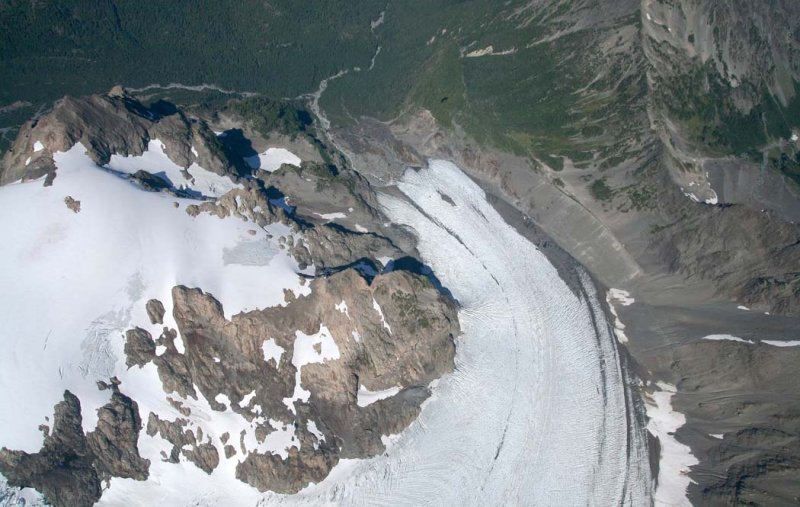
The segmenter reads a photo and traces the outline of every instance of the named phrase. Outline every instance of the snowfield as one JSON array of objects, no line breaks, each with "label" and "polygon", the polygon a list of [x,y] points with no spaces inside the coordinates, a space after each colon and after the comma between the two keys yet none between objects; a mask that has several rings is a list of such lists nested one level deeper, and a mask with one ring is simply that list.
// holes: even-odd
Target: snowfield
[{"label": "snowfield", "polygon": [[302,161],[297,155],[284,148],[271,147],[262,153],[245,158],[245,162],[254,169],[261,169],[270,172],[272,172],[280,168],[283,164],[287,164],[299,167]]},{"label": "snowfield", "polygon": [[[237,218],[223,220],[203,213],[193,219],[184,209],[195,201],[144,191],[119,176],[95,166],[79,143],[68,152],[54,154],[58,170],[52,187],[42,187],[42,180],[0,187],[0,236],[5,246],[0,251],[0,319],[3,323],[0,339],[4,353],[0,360],[0,446],[36,453],[44,442],[38,425],[52,425],[53,410],[67,388],[81,399],[84,430],[93,431],[97,421],[96,409],[109,401],[111,391],[99,391],[95,382],[117,376],[122,382],[122,390],[137,400],[144,421],[151,410],[172,421],[178,414],[162,392],[155,366],[126,369],[122,332],[136,325],[146,328],[157,338],[162,326],[151,326],[145,311],[145,301],[158,298],[166,308],[165,325],[177,329],[172,314],[171,287],[180,284],[204,289],[222,302],[227,317],[245,310],[285,304],[284,289],[307,295],[309,286],[301,286],[296,263],[267,232],[256,225]],[[212,430],[249,425],[239,414],[213,412],[202,397],[196,402],[198,417],[206,417]],[[143,456],[159,464],[158,452],[170,445],[141,433],[140,448]],[[64,204],[67,195],[81,202],[77,214]],[[235,254],[256,248],[262,253],[256,257]],[[182,349],[179,337],[175,347]]]},{"label": "snowfield", "polygon": [[[638,426],[611,330],[589,277],[581,272],[582,285],[573,293],[544,254],[507,224],[486,200],[483,191],[450,162],[431,161],[428,170],[408,171],[397,185],[411,202],[382,194],[380,201],[390,219],[416,232],[420,254],[461,305],[459,316],[463,334],[457,341],[455,371],[432,384],[433,395],[424,405],[419,419],[400,435],[386,435],[387,452],[370,460],[341,460],[327,479],[294,495],[263,494],[233,478],[238,456],[227,459],[209,476],[189,463],[167,464],[158,457],[170,444],[141,432],[139,443],[142,456],[151,459],[151,479],[145,482],[114,478],[99,505],[161,504],[170,505],[649,505],[652,489],[643,427]],[[126,371],[119,332],[132,323],[145,325],[144,301],[155,296],[167,305],[169,289],[177,283],[199,286],[221,298],[227,315],[244,309],[281,303],[284,286],[299,292],[293,262],[278,250],[265,266],[224,264],[222,250],[254,239],[245,232],[253,224],[201,216],[194,219],[172,207],[173,197],[136,191],[127,182],[91,167],[79,148],[59,158],[59,172],[52,189],[33,183],[0,188],[0,231],[10,247],[0,251],[5,353],[0,374],[0,406],[21,408],[0,413],[0,445],[34,452],[43,440],[36,427],[48,418],[67,387],[84,401],[84,418],[105,401],[94,386],[94,378],[119,374],[123,390],[137,400],[141,413],[174,414],[160,391],[154,365]],[[212,413],[202,396],[191,408],[209,419],[203,426],[213,436],[242,427],[231,411]],[[289,360],[299,365],[338,356],[322,327],[316,335],[300,337],[310,345],[321,342],[321,352],[297,351]],[[292,429],[280,427],[267,445],[283,455],[292,445]],[[67,194],[81,201],[81,213],[75,214],[63,204]],[[384,394],[361,388],[362,403]],[[265,360],[282,354],[265,344]],[[262,230],[255,239],[265,241]]]},{"label": "snowfield", "polygon": [[687,500],[686,492],[691,480],[688,474],[690,467],[700,462],[693,456],[689,447],[677,441],[674,435],[677,430],[686,423],[685,415],[673,410],[671,400],[676,392],[675,386],[662,382],[658,382],[647,403],[648,429],[654,436],[658,437],[660,446],[658,485],[654,495],[655,506],[691,507],[691,503]]}]

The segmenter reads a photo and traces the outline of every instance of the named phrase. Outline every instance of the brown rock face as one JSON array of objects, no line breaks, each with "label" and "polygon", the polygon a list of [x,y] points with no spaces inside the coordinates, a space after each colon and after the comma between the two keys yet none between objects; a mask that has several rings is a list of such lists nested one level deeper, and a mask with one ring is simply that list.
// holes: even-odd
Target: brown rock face
[{"label": "brown rock face", "polygon": [[236,478],[263,491],[274,491],[278,493],[289,494],[295,493],[304,487],[310,482],[321,482],[338,462],[338,457],[334,452],[322,451],[302,454],[292,447],[289,453],[289,457],[285,460],[277,456],[252,453],[236,468]]},{"label": "brown rock face", "polygon": [[[217,448],[224,449],[225,460],[240,453],[237,477],[258,489],[292,493],[324,478],[340,458],[368,457],[384,451],[381,436],[400,432],[418,415],[420,404],[429,396],[428,383],[453,369],[454,337],[459,331],[454,304],[440,294],[428,279],[409,272],[396,271],[376,276],[369,284],[354,268],[312,280],[310,295],[291,298],[286,306],[241,313],[227,321],[220,302],[200,290],[180,286],[173,288],[173,312],[186,350],[181,355],[174,346],[175,333],[168,329],[155,343],[147,332],[138,328],[127,331],[128,364],[140,364],[148,359],[156,365],[165,391],[187,398],[202,394],[214,411],[232,410],[250,422],[258,443],[275,430],[274,424],[293,426],[296,441],[287,458],[246,448],[244,435],[222,435],[217,443],[190,423],[191,411],[186,409],[186,418],[168,422],[151,413],[146,430],[150,436],[159,435],[174,445],[171,454],[162,458],[174,462],[181,454],[209,474],[221,460]],[[398,394],[361,407],[357,399],[360,385],[373,392],[398,387]],[[293,361],[296,347],[307,346],[320,360],[303,365],[299,373]],[[280,352],[278,358],[265,356],[264,343],[271,339]],[[310,395],[297,397],[295,380]],[[167,348],[159,357],[152,352],[156,343]],[[227,397],[226,405],[217,401],[220,394]]]},{"label": "brown rock face", "polygon": [[[165,152],[172,161],[185,168],[196,161],[204,168],[217,174],[237,176],[237,172],[225,157],[220,143],[204,122],[192,120],[179,111],[164,112],[149,109],[116,87],[110,94],[76,98],[68,96],[57,103],[52,111],[35,120],[31,120],[22,126],[15,142],[3,158],[0,185],[23,179],[34,179],[47,174],[49,182],[56,176],[52,154],[58,151],[66,151],[79,142],[85,146],[90,157],[99,165],[107,164],[113,154],[128,155],[142,155],[151,139],[157,139],[164,143]],[[34,152],[37,141],[45,147]],[[198,153],[195,157],[191,147]]]},{"label": "brown rock face", "polygon": [[78,200],[76,200],[70,196],[66,196],[64,201],[67,207],[68,208],[75,213],[79,213],[81,209],[81,202]]},{"label": "brown rock face", "polygon": [[163,324],[163,319],[165,312],[164,306],[159,300],[155,299],[150,299],[146,304],[146,311],[150,320],[151,324]]},{"label": "brown rock face", "polygon": [[151,361],[155,356],[156,345],[151,336],[146,330],[137,327],[126,332],[126,341],[124,347],[124,351],[126,355],[126,364],[129,368],[135,365],[141,367]]},{"label": "brown rock face", "polygon": [[101,482],[110,480],[112,476],[146,480],[150,463],[139,456],[137,445],[140,426],[137,403],[116,390],[114,385],[115,391],[110,402],[99,410],[97,428],[86,436],[83,431],[80,400],[69,391],[65,391],[63,401],[56,405],[52,432],[46,435],[42,449],[37,453],[32,454],[0,448],[0,472],[7,478],[10,485],[17,487],[33,487],[42,493],[48,503],[57,506],[91,506],[101,497]]},{"label": "brown rock face", "polygon": [[142,423],[139,415],[137,403],[117,390],[115,390],[109,403],[98,410],[98,421],[96,429],[87,435],[88,446],[96,458],[94,465],[102,477],[124,477],[142,481],[148,478],[149,461],[141,458],[138,452],[138,438]]},{"label": "brown rock face", "polygon": [[[209,474],[219,465],[219,455],[214,445],[209,442],[202,442],[202,433],[195,434],[193,430],[185,428],[189,421],[185,419],[177,419],[173,422],[162,420],[155,414],[151,413],[147,425],[147,434],[151,436],[159,435],[166,440],[174,445],[169,457],[164,457],[165,461],[177,462],[175,457],[181,454],[199,468]],[[191,446],[185,450],[184,446]]]}]

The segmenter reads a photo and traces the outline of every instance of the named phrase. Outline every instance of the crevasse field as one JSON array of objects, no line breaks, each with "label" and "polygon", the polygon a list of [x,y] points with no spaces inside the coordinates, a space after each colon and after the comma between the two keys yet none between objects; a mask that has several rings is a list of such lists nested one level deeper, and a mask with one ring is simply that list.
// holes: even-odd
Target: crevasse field
[{"label": "crevasse field", "polygon": [[[209,476],[189,463],[163,464],[158,453],[166,447],[142,432],[138,443],[142,456],[151,460],[150,479],[145,482],[114,478],[99,504],[234,505],[306,504],[389,505],[641,505],[648,501],[651,483],[643,430],[633,423],[625,382],[610,330],[590,279],[582,274],[582,289],[573,293],[544,254],[507,224],[487,201],[483,191],[450,162],[431,161],[427,169],[407,172],[398,185],[409,201],[384,195],[379,200],[390,219],[415,231],[422,257],[459,302],[463,334],[457,341],[456,371],[437,381],[419,419],[400,435],[386,435],[387,453],[369,460],[342,460],[327,479],[292,496],[262,494],[233,478],[237,458],[226,460]],[[80,397],[87,431],[96,423],[95,409],[106,402],[108,394],[96,390],[94,379],[117,375],[144,415],[152,411],[168,416],[172,409],[160,389],[155,368],[125,369],[121,332],[132,325],[147,325],[143,302],[153,296],[168,304],[170,288],[177,283],[201,287],[222,301],[227,315],[246,309],[281,304],[284,287],[302,294],[293,260],[277,248],[242,264],[224,262],[224,252],[258,240],[269,251],[265,230],[252,237],[245,222],[202,215],[192,218],[173,206],[174,197],[139,191],[121,178],[95,167],[79,145],[57,158],[59,173],[52,188],[42,188],[40,181],[1,188],[0,232],[10,246],[0,251],[5,353],[0,370],[0,406],[18,408],[0,414],[0,445],[35,453],[43,441],[39,429],[68,388]],[[234,414],[214,413],[202,398],[193,409],[220,433],[232,430]],[[67,194],[81,201],[80,214],[67,210],[63,201]],[[281,437],[274,452],[282,452],[287,440]]]}]

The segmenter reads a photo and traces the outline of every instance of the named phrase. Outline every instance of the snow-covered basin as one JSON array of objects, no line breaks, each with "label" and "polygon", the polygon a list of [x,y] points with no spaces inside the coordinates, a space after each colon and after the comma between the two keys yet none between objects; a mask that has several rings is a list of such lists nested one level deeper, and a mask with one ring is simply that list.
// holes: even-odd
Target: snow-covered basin
[{"label": "snow-covered basin", "polygon": [[[151,410],[167,415],[175,411],[165,400],[154,367],[126,369],[122,333],[135,324],[146,328],[157,337],[162,326],[151,326],[145,312],[145,301],[157,297],[166,307],[165,324],[173,328],[171,288],[179,284],[201,288],[221,300],[227,317],[244,310],[284,304],[284,287],[305,294],[309,288],[301,286],[294,261],[255,224],[236,219],[221,219],[205,214],[192,218],[184,210],[193,201],[140,190],[127,181],[96,166],[85,154],[84,146],[76,145],[68,152],[54,154],[58,172],[52,187],[44,187],[41,180],[0,187],[0,285],[3,289],[0,295],[0,347],[0,447],[38,452],[44,439],[38,425],[52,426],[53,406],[62,400],[66,388],[81,398],[84,429],[92,430],[97,422],[96,409],[106,402],[111,393],[97,390],[96,381],[119,376],[123,390],[136,399],[144,419]],[[64,203],[68,195],[81,202],[79,213],[72,212]],[[180,337],[175,344],[182,349]]]}]

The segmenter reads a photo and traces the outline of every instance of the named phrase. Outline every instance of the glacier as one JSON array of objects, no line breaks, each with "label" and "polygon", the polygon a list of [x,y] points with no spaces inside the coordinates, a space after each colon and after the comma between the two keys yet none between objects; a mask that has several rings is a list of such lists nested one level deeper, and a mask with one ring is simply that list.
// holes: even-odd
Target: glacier
[{"label": "glacier", "polygon": [[[226,460],[209,476],[189,463],[167,464],[157,458],[164,444],[142,433],[138,444],[143,457],[152,459],[149,481],[113,478],[97,505],[128,505],[133,502],[184,505],[509,505],[641,505],[651,503],[653,487],[641,414],[637,412],[615,340],[590,277],[578,266],[579,287],[569,287],[543,252],[509,225],[487,200],[483,190],[451,162],[432,160],[424,170],[408,170],[396,185],[406,198],[381,193],[379,201],[389,219],[417,235],[420,255],[460,304],[459,317],[463,333],[457,340],[455,371],[431,384],[433,395],[425,403],[418,419],[400,435],[386,435],[387,452],[367,460],[341,460],[328,477],[294,495],[263,494],[233,478],[235,460]],[[230,266],[221,263],[221,248],[246,240],[246,224],[200,236],[200,224],[207,232],[226,221],[187,220],[181,211],[175,230],[194,243],[188,258],[159,259],[159,265],[178,270],[182,261],[195,266],[177,277],[156,281],[161,272],[147,273],[149,253],[160,246],[157,237],[140,232],[100,265],[115,282],[115,294],[96,293],[97,301],[119,302],[119,322],[106,323],[116,331],[131,321],[141,322],[142,285],[164,290],[176,282],[193,283],[220,291],[226,310],[274,304],[278,301],[257,292],[238,293],[222,274],[209,275],[209,268],[235,270],[255,288],[259,271],[271,271],[263,266]],[[49,413],[64,387],[76,388],[85,404],[84,416],[104,402],[80,373],[81,349],[68,336],[51,336],[48,352],[35,374],[19,369],[25,358],[36,357],[48,342],[49,325],[67,320],[74,332],[85,334],[86,320],[67,319],[69,309],[44,319],[19,305],[33,301],[31,293],[14,303],[11,292],[5,300],[18,315],[6,314],[17,330],[31,329],[31,319],[38,319],[35,332],[11,344],[7,332],[3,341],[18,365],[0,375],[5,406],[26,406],[24,398],[38,391],[43,396],[35,411],[16,420],[3,416],[4,446],[36,450],[42,439],[35,429]],[[122,381],[143,411],[168,412],[153,371],[122,375]],[[64,219],[45,237],[30,238],[29,247],[5,251],[9,267],[28,255],[32,270],[66,238]],[[99,183],[76,163],[74,169],[60,171],[48,206],[59,207],[65,191],[83,199],[83,189]],[[64,283],[96,283],[81,267],[91,262],[68,258],[80,270],[40,273],[41,290],[59,288]],[[100,180],[111,201],[119,204],[124,181],[102,172]],[[145,194],[148,209],[170,216],[173,198]],[[20,208],[46,190],[32,184],[13,204]],[[214,420],[226,422],[227,413],[213,414],[202,398],[196,408]],[[91,192],[79,217],[88,219],[97,192]],[[289,260],[278,256],[282,273],[297,273]],[[288,278],[267,285],[297,288]],[[121,350],[111,350],[106,362],[118,362]],[[11,388],[33,381],[26,395]],[[24,446],[9,431],[28,433]],[[129,231],[136,221],[117,222],[119,229]],[[199,243],[209,256],[193,259]],[[287,447],[286,434],[275,446]],[[7,230],[6,237],[22,234],[17,230]],[[225,241],[207,245],[205,238]],[[49,213],[25,220],[43,220]],[[136,267],[131,274],[119,266]]]},{"label": "glacier", "polygon": [[390,220],[410,228],[418,238],[418,251],[461,305],[459,317],[464,334],[457,341],[455,371],[438,381],[418,420],[400,435],[385,439],[390,443],[386,453],[370,460],[343,460],[327,479],[292,496],[267,495],[260,504],[356,505],[649,505],[653,494],[653,482],[649,466],[645,430],[627,385],[632,382],[623,371],[613,335],[589,276],[579,268],[582,290],[575,294],[540,250],[506,223],[487,200],[484,191],[452,163],[433,159],[425,170],[408,170],[397,186],[409,200],[383,194],[379,200]]}]

